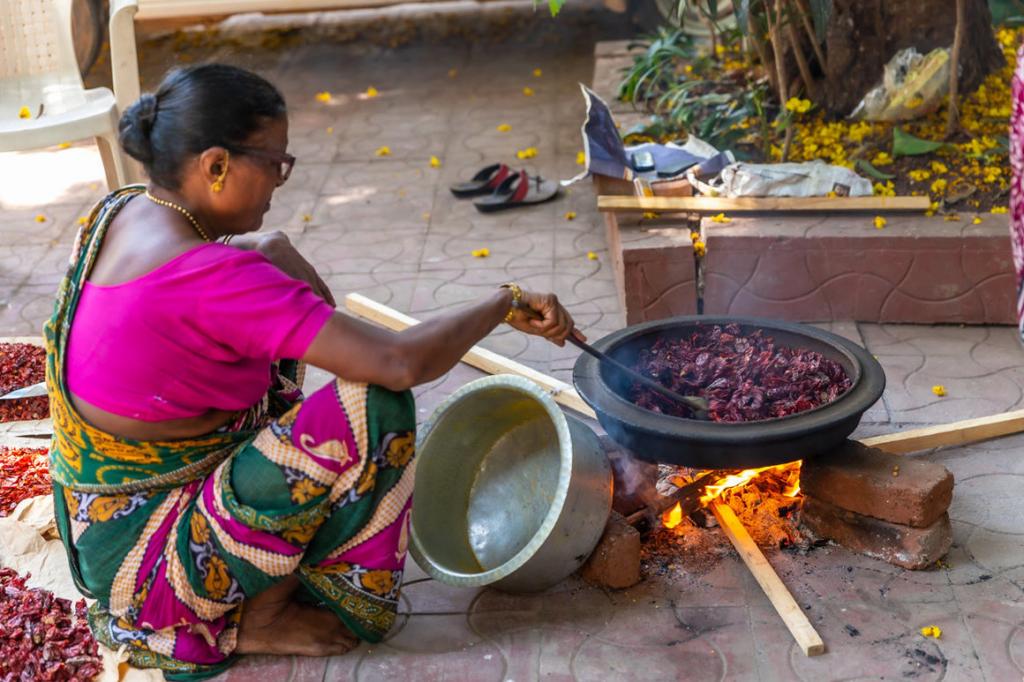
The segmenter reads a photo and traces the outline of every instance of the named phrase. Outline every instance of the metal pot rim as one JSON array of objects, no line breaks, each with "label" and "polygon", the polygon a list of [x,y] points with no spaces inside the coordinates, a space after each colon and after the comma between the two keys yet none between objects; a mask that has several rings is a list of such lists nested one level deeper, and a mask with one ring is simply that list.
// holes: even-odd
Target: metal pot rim
[{"label": "metal pot rim", "polygon": [[810,338],[833,347],[855,363],[856,371],[851,388],[831,403],[789,417],[738,423],[722,423],[693,420],[655,413],[634,404],[618,394],[602,378],[598,360],[582,353],[574,367],[574,382],[582,398],[599,413],[604,413],[634,429],[661,436],[695,438],[711,443],[739,445],[761,441],[785,440],[862,413],[878,400],[885,386],[884,372],[876,360],[860,346],[834,333],[798,323],[747,317],[717,316],[680,316],[630,326],[612,333],[593,343],[595,347],[607,353],[624,343],[639,336],[686,326],[736,323],[745,326],[762,328],[769,334],[774,330]]},{"label": "metal pot rim", "polygon": [[[410,551],[419,566],[434,578],[447,584],[470,587],[487,585],[505,578],[526,564],[547,540],[559,519],[567,497],[572,474],[573,447],[567,419],[552,397],[535,382],[520,376],[503,374],[478,379],[462,386],[441,403],[427,420],[419,432],[417,440],[417,453],[421,452],[439,422],[452,407],[473,393],[497,387],[524,393],[542,406],[555,428],[558,437],[560,458],[559,475],[552,502],[540,526],[529,542],[509,560],[497,567],[480,573],[459,573],[441,569],[424,549],[415,528],[415,524],[410,522]],[[415,518],[415,503],[412,514]]]}]

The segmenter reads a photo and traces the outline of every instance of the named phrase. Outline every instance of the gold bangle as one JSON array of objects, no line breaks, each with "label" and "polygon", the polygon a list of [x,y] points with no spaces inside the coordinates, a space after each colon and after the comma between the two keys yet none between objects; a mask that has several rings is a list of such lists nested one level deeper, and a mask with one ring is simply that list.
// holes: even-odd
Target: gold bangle
[{"label": "gold bangle", "polygon": [[513,299],[509,310],[504,318],[504,323],[510,323],[513,318],[518,307],[519,307],[522,300],[523,293],[519,285],[513,282],[509,282],[501,285],[501,288],[509,289],[512,293]]}]

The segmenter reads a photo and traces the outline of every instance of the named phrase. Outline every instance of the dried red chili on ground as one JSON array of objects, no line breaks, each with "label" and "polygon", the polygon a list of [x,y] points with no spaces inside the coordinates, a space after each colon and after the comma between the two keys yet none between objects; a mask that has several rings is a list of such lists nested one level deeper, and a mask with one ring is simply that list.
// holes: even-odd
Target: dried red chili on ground
[{"label": "dried red chili on ground", "polygon": [[25,580],[12,569],[0,567],[0,681],[35,680],[87,682],[102,672],[102,661],[98,653],[98,645],[87,625],[84,598],[73,605],[69,600],[56,597],[51,592],[36,588],[27,588]]},{"label": "dried red chili on ground", "polygon": [[[833,401],[850,388],[851,381],[842,366],[816,352],[805,349],[777,346],[773,338],[758,330],[745,336],[738,324],[724,326],[701,326],[689,336],[678,339],[659,338],[651,347],[640,352],[636,369],[682,394],[706,397],[709,402],[708,418],[721,422],[743,422],[782,417],[806,411]],[[682,417],[692,416],[687,408],[635,383],[632,389],[632,398],[637,405],[656,412]]]},{"label": "dried red chili on ground", "polygon": [[[18,343],[0,345],[0,396],[11,391],[43,381],[45,377],[45,365],[46,353],[44,349],[35,345]],[[49,409],[48,398],[44,396],[15,400],[0,400],[0,422],[42,419],[49,417]]]},{"label": "dried red chili on ground", "polygon": [[32,497],[49,494],[53,491],[48,468],[47,449],[12,448],[0,447],[0,517],[9,515],[20,501]]}]

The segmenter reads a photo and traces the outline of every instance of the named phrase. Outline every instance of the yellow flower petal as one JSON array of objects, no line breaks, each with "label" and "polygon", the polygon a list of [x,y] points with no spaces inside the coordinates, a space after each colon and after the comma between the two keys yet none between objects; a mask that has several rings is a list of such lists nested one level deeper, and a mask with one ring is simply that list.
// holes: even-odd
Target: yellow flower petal
[{"label": "yellow flower petal", "polygon": [[533,89],[528,86],[523,88],[523,95],[529,97],[529,96],[533,96],[535,93]]},{"label": "yellow flower petal", "polygon": [[334,130],[333,127],[327,127],[326,130],[327,134],[333,134]]},{"label": "yellow flower petal", "polygon": [[537,78],[538,78],[542,77],[543,73],[541,68],[535,68],[533,71],[533,76]]},{"label": "yellow flower petal", "polygon": [[892,157],[888,153],[884,152],[878,152],[872,160],[872,164],[876,166],[880,166],[891,165],[893,161]]},{"label": "yellow flower petal", "polygon": [[875,216],[873,223],[875,228],[881,230],[887,225],[887,221],[884,217],[880,216]]},{"label": "yellow flower petal", "polygon": [[996,206],[991,209],[991,214],[1005,214],[1008,212],[1008,208],[1005,206]]},{"label": "yellow flower petal", "polygon": [[331,93],[327,91],[318,92],[315,97],[318,102],[325,103],[330,103],[332,99]]},{"label": "yellow flower petal", "polygon": [[693,242],[693,246],[694,252],[698,257],[703,257],[706,253],[706,245],[702,240],[698,240]]},{"label": "yellow flower petal", "polygon": [[473,250],[471,253],[473,257],[479,258],[483,258],[488,257],[490,253],[488,248],[484,247],[479,249]]},{"label": "yellow flower petal", "polygon": [[442,164],[439,158],[435,156],[431,156],[429,162],[430,168],[440,168]]},{"label": "yellow flower petal", "polygon": [[57,145],[58,149],[62,149],[61,150],[65,149],[70,148],[71,144],[70,142],[62,142]]},{"label": "yellow flower petal", "polygon": [[375,151],[375,155],[379,157],[390,156],[392,152],[388,146],[381,146]]},{"label": "yellow flower petal", "polygon": [[826,195],[827,198],[837,198],[838,194],[834,191],[828,191]]},{"label": "yellow flower petal", "polygon": [[597,254],[596,253],[592,251],[588,251],[587,256],[588,260],[595,261],[599,259]]},{"label": "yellow flower petal", "polygon": [[371,86],[365,91],[365,98],[374,98],[378,96],[379,92],[375,87]]},{"label": "yellow flower petal", "polygon": [[586,164],[586,155],[584,151],[578,151],[576,158],[576,164],[582,166]]},{"label": "yellow flower petal", "polygon": [[575,219],[577,215],[578,214],[574,211],[569,211],[564,214],[564,216],[567,221],[571,221]]},{"label": "yellow flower petal", "polygon": [[934,385],[931,390],[933,394],[939,397],[943,397],[947,395],[946,388],[942,385]]},{"label": "yellow flower petal", "polygon": [[940,638],[942,633],[941,629],[937,626],[926,626],[922,627],[920,631],[923,636],[927,637],[931,637],[936,639]]},{"label": "yellow flower petal", "polygon": [[46,216],[42,214],[39,214],[35,216],[35,221],[38,223],[43,223],[47,221],[47,220]]},{"label": "yellow flower petal", "polygon": [[304,214],[302,217],[302,221],[306,223],[311,222],[312,218],[312,214]]},{"label": "yellow flower petal", "polygon": [[512,126],[506,123],[502,123],[497,126],[497,132],[509,132],[512,130]]},{"label": "yellow flower petal", "polygon": [[31,119],[31,112],[28,106],[22,106],[19,110],[18,117],[21,119]]},{"label": "yellow flower petal", "polygon": [[83,217],[79,217],[77,221],[79,225],[83,225],[83,226],[88,224],[88,217],[82,216]]},{"label": "yellow flower petal", "polygon": [[649,212],[643,212],[642,217],[644,219],[656,219],[658,218],[658,214],[659,213],[647,211]]},{"label": "yellow flower petal", "polygon": [[529,147],[522,150],[518,150],[516,153],[517,158],[521,160],[531,159],[537,156],[537,149],[534,147]]},{"label": "yellow flower petal", "polygon": [[715,223],[720,223],[722,224],[731,222],[731,218],[727,217],[724,213],[720,213],[711,217],[711,221]]},{"label": "yellow flower petal", "polygon": [[982,223],[982,218],[979,216],[974,216],[974,217],[972,221],[973,224],[978,224]]}]

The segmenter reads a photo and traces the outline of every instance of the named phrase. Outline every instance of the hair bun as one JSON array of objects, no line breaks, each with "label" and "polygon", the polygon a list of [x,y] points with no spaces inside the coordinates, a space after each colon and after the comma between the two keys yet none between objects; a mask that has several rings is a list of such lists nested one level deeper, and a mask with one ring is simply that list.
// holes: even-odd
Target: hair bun
[{"label": "hair bun", "polygon": [[150,93],[145,93],[125,111],[119,123],[119,139],[122,147],[129,155],[144,164],[150,163],[153,159],[153,152],[150,138],[153,126],[156,120],[158,100],[156,96]]}]

